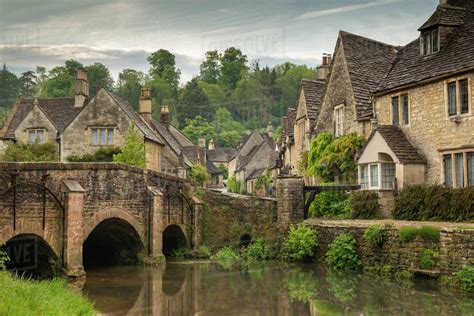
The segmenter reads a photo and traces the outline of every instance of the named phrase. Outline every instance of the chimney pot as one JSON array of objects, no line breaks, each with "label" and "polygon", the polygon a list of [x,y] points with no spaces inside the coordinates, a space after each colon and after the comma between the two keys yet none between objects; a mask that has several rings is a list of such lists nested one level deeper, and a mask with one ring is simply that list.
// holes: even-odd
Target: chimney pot
[{"label": "chimney pot", "polygon": [[74,106],[77,107],[82,107],[85,103],[87,99],[89,96],[89,86],[87,78],[87,73],[84,69],[79,69],[76,76],[75,85],[75,102]]},{"label": "chimney pot", "polygon": [[171,118],[168,105],[162,105],[160,113],[160,123],[166,127],[170,126]]},{"label": "chimney pot", "polygon": [[273,137],[273,126],[271,121],[269,121],[267,127],[267,133],[269,137]]},{"label": "chimney pot", "polygon": [[152,104],[149,89],[145,88],[142,88],[139,100],[139,114],[145,122],[149,124],[151,122],[152,108]]},{"label": "chimney pot", "polygon": [[198,141],[198,146],[202,148],[205,148],[206,146],[206,139],[204,138],[199,138]]},{"label": "chimney pot", "polygon": [[209,150],[213,150],[215,149],[215,145],[213,139],[210,139],[208,144],[208,148]]}]

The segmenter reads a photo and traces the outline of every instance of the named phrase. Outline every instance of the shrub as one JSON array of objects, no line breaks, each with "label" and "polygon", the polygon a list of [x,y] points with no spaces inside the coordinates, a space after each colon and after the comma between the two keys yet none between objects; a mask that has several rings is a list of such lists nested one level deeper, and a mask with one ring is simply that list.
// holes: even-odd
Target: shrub
[{"label": "shrub", "polygon": [[426,241],[431,241],[438,242],[440,238],[440,231],[438,227],[427,226],[423,226],[418,229],[418,235]]},{"label": "shrub", "polygon": [[188,175],[188,179],[190,179],[192,183],[193,183],[200,186],[204,186],[204,184],[208,182],[210,178],[210,176],[206,168],[206,167],[201,164],[194,164],[190,171]]},{"label": "shrub", "polygon": [[244,260],[249,262],[256,261],[260,261],[267,260],[271,258],[271,252],[264,239],[260,238],[251,242],[248,246],[243,248],[241,252],[241,256]]},{"label": "shrub", "polygon": [[199,256],[206,258],[209,258],[211,255],[211,253],[208,247],[204,245],[200,246],[198,250]]},{"label": "shrub", "polygon": [[457,272],[456,276],[459,282],[460,286],[462,290],[469,293],[474,292],[474,265],[467,265],[462,267],[462,269]]},{"label": "shrub", "polygon": [[225,260],[232,260],[234,261],[239,259],[239,257],[238,253],[234,251],[231,247],[226,246],[226,247],[221,248],[216,254],[211,256],[211,259],[214,260],[218,261]]},{"label": "shrub", "polygon": [[361,263],[356,247],[357,243],[353,236],[349,234],[341,234],[329,245],[329,249],[326,254],[326,262],[333,268],[337,270],[356,269],[360,267]]},{"label": "shrub", "polygon": [[436,266],[437,266],[439,255],[439,250],[429,249],[424,249],[420,257],[420,263],[419,265],[421,269],[430,269]]},{"label": "shrub", "polygon": [[171,257],[178,258],[184,258],[188,256],[190,252],[188,248],[183,247],[179,247],[181,248],[173,249],[171,252]]},{"label": "shrub", "polygon": [[370,225],[364,232],[363,238],[374,248],[379,247],[383,244],[384,239],[390,226],[391,225],[380,226],[382,225]]},{"label": "shrub", "polygon": [[306,260],[310,258],[314,255],[314,250],[318,243],[317,236],[317,232],[313,229],[309,227],[304,224],[299,224],[301,225],[295,226],[291,225],[289,231],[288,235],[284,241],[283,245],[282,254],[283,259],[290,261],[301,261]]},{"label": "shrub", "polygon": [[113,156],[119,154],[122,150],[118,147],[105,147],[107,148],[102,148],[98,149],[95,153],[91,154],[86,154],[81,156],[79,155],[72,155],[66,158],[70,162],[113,162]]},{"label": "shrub", "polygon": [[128,134],[125,142],[125,146],[121,148],[121,152],[113,156],[113,161],[117,163],[122,163],[142,168],[144,168],[146,163],[145,158],[146,153],[145,144],[143,138],[139,134],[135,124],[132,123],[129,128]]},{"label": "shrub", "polygon": [[7,146],[4,151],[4,152],[0,157],[0,161],[15,162],[36,162],[55,161],[59,160],[58,146],[52,142],[48,142],[43,144],[37,142],[33,144],[26,144],[20,143],[16,144],[12,142],[8,142]]},{"label": "shrub", "polygon": [[335,192],[328,191],[317,194],[313,202],[310,207],[309,213],[310,217],[314,217],[339,218],[348,218],[350,213],[349,210],[349,199],[348,195],[344,192]]},{"label": "shrub", "polygon": [[404,242],[409,242],[415,239],[418,234],[418,230],[416,227],[410,226],[404,226],[399,229],[399,235],[400,239]]},{"label": "shrub", "polygon": [[2,245],[0,243],[0,271],[6,269],[6,265],[9,260],[8,254],[2,249]]},{"label": "shrub", "polygon": [[237,180],[235,176],[232,176],[228,178],[227,183],[227,190],[232,193],[240,194],[241,192],[241,183],[238,181]]},{"label": "shrub", "polygon": [[358,191],[351,194],[350,199],[349,206],[351,214],[351,218],[356,219],[371,219],[378,218],[380,213],[380,209],[379,198],[377,193],[372,191]]}]

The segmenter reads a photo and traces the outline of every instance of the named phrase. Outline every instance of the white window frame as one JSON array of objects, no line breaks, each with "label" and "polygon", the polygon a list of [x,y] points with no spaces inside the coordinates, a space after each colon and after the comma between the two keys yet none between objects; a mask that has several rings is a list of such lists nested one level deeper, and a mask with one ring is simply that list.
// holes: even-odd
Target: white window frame
[{"label": "white window frame", "polygon": [[335,137],[340,137],[340,136],[344,135],[344,125],[345,117],[344,104],[343,104],[336,106],[334,109],[335,129]]},{"label": "white window frame", "polygon": [[[29,144],[34,144],[37,140],[39,144],[43,144],[46,143],[47,134],[46,133],[46,129],[42,128],[30,128],[26,130],[26,143]],[[30,137],[29,137],[31,132],[34,132],[34,137],[35,141],[34,142],[30,142]],[[38,132],[41,131],[43,132],[43,137],[42,141],[38,136]]]},{"label": "white window frame", "polygon": [[[386,161],[379,161],[381,162],[376,162],[360,164],[358,166],[358,184],[362,186],[361,177],[362,173],[361,169],[365,166],[367,166],[367,172],[368,174],[367,179],[368,179],[366,188],[362,188],[362,189],[371,190],[380,190],[378,191],[387,190],[393,190],[393,188],[383,188],[382,177],[382,164],[394,164],[396,169],[396,165],[394,162]],[[373,186],[372,183],[371,166],[376,166],[377,168],[377,186]],[[396,178],[396,170],[395,168],[395,173],[394,178]]]},{"label": "white window frame", "polygon": [[[90,144],[93,146],[113,146],[115,143],[115,128],[111,127],[94,127],[90,128]],[[105,129],[105,143],[101,143],[101,134],[102,134]],[[97,141],[95,144],[94,139],[94,131],[98,132],[97,133]],[[112,132],[112,141],[110,144],[109,139],[109,134],[111,130]]]}]

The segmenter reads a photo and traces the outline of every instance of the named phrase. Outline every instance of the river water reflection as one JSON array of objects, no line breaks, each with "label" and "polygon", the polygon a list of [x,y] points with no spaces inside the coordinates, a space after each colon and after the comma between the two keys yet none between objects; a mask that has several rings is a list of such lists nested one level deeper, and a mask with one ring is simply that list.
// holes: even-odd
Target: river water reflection
[{"label": "river water reflection", "polygon": [[305,266],[284,266],[277,264],[271,264],[259,267],[225,269],[215,264],[205,263],[169,263],[166,268],[124,267],[104,268],[88,271],[84,292],[94,303],[99,312],[110,315],[299,315],[474,315],[474,304],[473,300],[442,293],[431,284],[426,282],[418,283],[414,286],[384,282],[374,277],[335,273],[321,267]]}]

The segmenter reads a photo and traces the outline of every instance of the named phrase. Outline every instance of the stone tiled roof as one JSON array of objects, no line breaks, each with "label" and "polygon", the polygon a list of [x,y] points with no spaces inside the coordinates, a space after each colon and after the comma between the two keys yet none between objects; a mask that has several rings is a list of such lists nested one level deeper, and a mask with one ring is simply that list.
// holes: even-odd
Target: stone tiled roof
[{"label": "stone tiled roof", "polygon": [[207,151],[207,156],[208,160],[213,161],[221,162],[224,161],[229,161],[231,157],[235,154],[235,150],[230,148],[223,148],[217,147],[215,148]]},{"label": "stone tiled roof", "polygon": [[282,122],[281,135],[279,143],[281,144],[286,141],[286,136],[287,136],[286,132],[287,126],[287,116],[285,116],[282,118]]},{"label": "stone tiled roof", "polygon": [[296,107],[298,107],[299,100],[301,95],[301,91],[304,91],[308,117],[311,123],[311,127],[314,127],[321,108],[323,93],[324,91],[325,81],[317,80],[303,79],[300,83],[300,88],[298,94],[297,103]]},{"label": "stone tiled roof", "polygon": [[371,142],[370,141],[377,132],[381,135],[388,145],[392,150],[401,163],[425,163],[425,160],[411,143],[408,139],[403,131],[399,126],[387,125],[379,125],[372,132],[367,143]]},{"label": "stone tiled roof", "polygon": [[296,110],[293,108],[288,108],[287,113],[286,132],[286,136],[288,136],[291,140],[294,136],[294,125],[296,117]]},{"label": "stone tiled roof", "polygon": [[246,180],[250,180],[258,178],[261,175],[265,172],[266,168],[260,168],[253,170],[246,178]]},{"label": "stone tiled roof", "polygon": [[438,25],[451,26],[458,26],[463,24],[464,19],[465,9],[457,7],[446,5],[440,5],[433,14],[419,29],[419,31],[425,30]]},{"label": "stone tiled roof", "polygon": [[386,78],[378,89],[379,93],[407,85],[434,78],[451,75],[455,73],[467,70],[474,69],[474,8],[472,5],[467,7],[464,16],[464,24],[460,26],[453,32],[449,36],[446,43],[441,43],[441,47],[440,52],[426,56],[420,55],[420,41],[417,39],[410,43],[401,50],[390,71]]},{"label": "stone tiled roof", "polygon": [[184,156],[193,164],[200,163],[204,163],[205,159],[206,152],[206,148],[203,148],[196,145],[191,145],[193,146],[187,146],[181,147],[181,151]]},{"label": "stone tiled roof", "polygon": [[340,37],[343,47],[356,104],[357,119],[360,120],[366,119],[371,117],[373,112],[372,103],[372,93],[377,90],[381,82],[387,75],[397,54],[399,47],[397,47],[383,43],[364,37],[341,31]]},{"label": "stone tiled roof", "polygon": [[207,161],[207,170],[209,174],[213,175],[217,175],[222,174],[222,171],[214,165],[211,161]]},{"label": "stone tiled roof", "polygon": [[[38,99],[38,106],[59,132],[62,132],[77,115],[81,110],[83,108],[74,107],[75,98],[59,98],[55,99]],[[19,125],[33,108],[35,100],[28,98],[22,98],[15,106],[13,115],[10,120],[8,126],[5,126],[5,133],[4,138],[14,138],[14,133]]]}]

